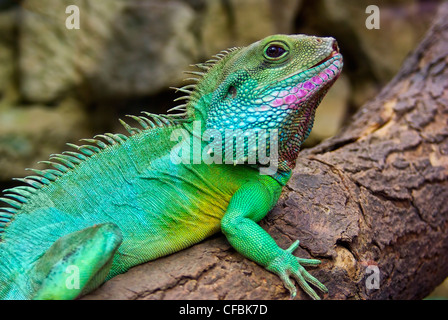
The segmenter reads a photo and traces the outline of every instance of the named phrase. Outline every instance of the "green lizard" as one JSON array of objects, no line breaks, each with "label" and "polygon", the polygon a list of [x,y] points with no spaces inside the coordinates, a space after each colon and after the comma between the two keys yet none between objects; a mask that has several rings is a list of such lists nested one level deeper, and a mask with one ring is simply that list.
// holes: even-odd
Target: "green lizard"
[{"label": "green lizard", "polygon": [[[186,103],[171,110],[165,115],[129,116],[140,125],[134,127],[122,121],[129,134],[106,134],[83,140],[88,143],[80,146],[70,145],[77,150],[51,156],[46,170],[29,169],[37,174],[20,180],[26,185],[6,190],[2,200],[7,203],[0,211],[0,299],[73,299],[92,291],[105,281],[137,265],[186,248],[221,230],[237,251],[279,276],[294,298],[296,291],[292,278],[313,298],[319,298],[310,284],[325,292],[327,288],[306,271],[303,266],[320,264],[320,260],[296,258],[292,253],[298,245],[298,240],[285,251],[257,224],[275,204],[294,167],[300,146],[311,130],[316,108],[327,91],[341,73],[342,61],[335,39],[301,35],[274,35],[244,47],[225,50],[205,63],[196,65],[202,71],[192,71],[198,82],[178,89],[185,94]],[[264,148],[271,162],[268,166],[260,151]],[[238,134],[247,138],[238,146]],[[225,157],[233,158],[231,165],[221,160]],[[225,135],[230,131],[237,133],[231,139]],[[67,278],[74,274],[78,275],[77,281]],[[255,133],[255,140],[250,137],[246,132]],[[257,150],[256,159],[250,157]]]}]

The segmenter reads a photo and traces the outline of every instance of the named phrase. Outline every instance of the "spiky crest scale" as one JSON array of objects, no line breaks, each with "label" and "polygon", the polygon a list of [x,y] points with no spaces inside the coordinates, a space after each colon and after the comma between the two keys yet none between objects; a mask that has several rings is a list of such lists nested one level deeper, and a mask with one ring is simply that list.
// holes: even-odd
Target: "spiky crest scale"
[{"label": "spiky crest scale", "polygon": [[[202,71],[188,70],[183,72],[186,74],[192,75],[195,77],[188,77],[183,80],[193,82],[179,88],[175,87],[169,87],[177,92],[181,92],[185,94],[185,95],[178,97],[173,101],[179,101],[186,100],[186,103],[181,104],[172,108],[168,110],[167,116],[172,117],[182,117],[187,118],[191,117],[195,110],[194,110],[196,103],[200,98],[201,96],[197,90],[197,84],[210,70],[227,56],[231,53],[240,49],[240,47],[233,47],[222,51],[217,54],[213,55],[212,58],[203,63],[199,63],[190,65],[192,67],[194,67]],[[172,114],[173,111],[177,111],[179,113]]]},{"label": "spiky crest scale", "polygon": [[47,164],[49,168],[41,170],[30,168],[24,170],[32,171],[35,174],[24,178],[13,178],[13,180],[23,182],[25,186],[19,186],[4,190],[4,193],[0,200],[7,205],[0,208],[0,241],[2,238],[2,234],[5,230],[8,224],[20,210],[23,204],[27,203],[28,199],[38,190],[55,181],[60,177],[69,172],[76,169],[78,165],[110,146],[123,143],[132,136],[137,135],[145,131],[177,124],[179,124],[187,119],[180,117],[153,114],[148,112],[142,112],[147,116],[128,116],[136,121],[142,127],[140,128],[131,126],[121,119],[120,120],[125,129],[129,132],[129,136],[118,133],[117,134],[107,133],[101,135],[97,135],[92,139],[83,139],[79,140],[90,144],[79,145],[68,143],[66,144],[77,151],[65,151],[60,154],[54,154],[50,155],[50,161],[40,161],[39,163]]}]

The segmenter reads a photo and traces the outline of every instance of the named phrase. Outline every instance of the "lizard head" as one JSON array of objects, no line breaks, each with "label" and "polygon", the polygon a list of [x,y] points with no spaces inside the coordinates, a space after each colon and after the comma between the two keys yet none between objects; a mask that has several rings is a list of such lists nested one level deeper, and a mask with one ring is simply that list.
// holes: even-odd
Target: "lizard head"
[{"label": "lizard head", "polygon": [[300,146],[310,132],[312,127],[316,108],[330,87],[338,77],[342,68],[342,58],[335,40],[329,37],[324,38],[302,35],[273,35],[245,47],[232,49],[221,56],[207,71],[198,84],[196,90],[205,103],[199,112],[208,129],[214,129],[224,133],[225,130],[263,130],[278,133],[278,168],[282,171],[289,171],[294,167]]}]

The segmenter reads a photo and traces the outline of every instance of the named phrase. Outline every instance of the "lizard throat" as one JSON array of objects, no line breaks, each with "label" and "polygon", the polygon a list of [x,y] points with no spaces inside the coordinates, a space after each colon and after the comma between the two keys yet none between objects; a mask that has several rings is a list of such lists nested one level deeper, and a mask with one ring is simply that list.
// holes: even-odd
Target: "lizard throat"
[{"label": "lizard throat", "polygon": [[342,66],[340,56],[336,53],[318,64],[313,70],[321,70],[304,82],[298,83],[296,87],[291,88],[290,93],[281,98],[273,99],[272,106],[279,106],[286,111],[286,116],[280,126],[279,153],[279,170],[284,171],[292,170],[295,166],[296,160],[300,150],[300,146],[310,133],[313,125],[316,110],[321,101],[329,89],[339,76]]},{"label": "lizard throat", "polygon": [[314,122],[315,114],[316,110],[322,99],[328,89],[323,92],[319,92],[319,94],[315,94],[311,97],[309,97],[309,101],[305,104],[296,109],[298,110],[291,114],[285,119],[283,129],[280,130],[279,135],[279,145],[278,149],[279,155],[279,171],[290,171],[295,167],[297,158],[300,151],[301,144],[304,142],[310,133]]}]

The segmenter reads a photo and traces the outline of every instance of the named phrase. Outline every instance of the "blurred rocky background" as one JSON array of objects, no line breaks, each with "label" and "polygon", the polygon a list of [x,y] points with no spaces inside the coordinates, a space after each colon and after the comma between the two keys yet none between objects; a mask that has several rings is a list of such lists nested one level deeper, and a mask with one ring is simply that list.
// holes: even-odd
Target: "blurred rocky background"
[{"label": "blurred rocky background", "polygon": [[[306,145],[310,146],[335,134],[361,105],[376,95],[398,71],[403,60],[419,42],[430,24],[440,1],[416,0],[144,0],[23,0],[0,0],[0,189],[12,186],[11,178],[29,175],[23,168],[38,167],[37,160],[47,160],[50,153],[58,153],[66,149],[65,144],[105,132],[124,132],[117,119],[127,114],[137,114],[143,110],[161,114],[176,104],[171,101],[177,96],[168,86],[182,86],[183,72],[193,63],[201,62],[223,49],[236,46],[244,46],[271,34],[282,33],[301,33],[336,37],[345,59],[344,71],[319,108],[315,126]],[[66,7],[74,4],[80,8],[80,29],[66,29]],[[367,5],[377,5],[380,10],[380,29],[368,30],[364,24],[369,15],[366,11]]]}]

